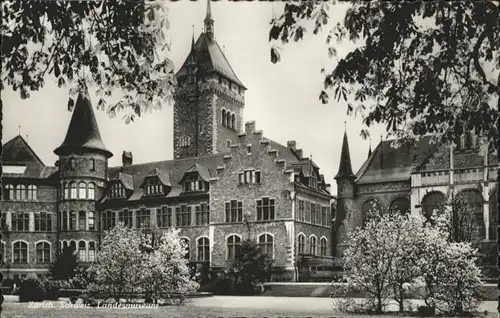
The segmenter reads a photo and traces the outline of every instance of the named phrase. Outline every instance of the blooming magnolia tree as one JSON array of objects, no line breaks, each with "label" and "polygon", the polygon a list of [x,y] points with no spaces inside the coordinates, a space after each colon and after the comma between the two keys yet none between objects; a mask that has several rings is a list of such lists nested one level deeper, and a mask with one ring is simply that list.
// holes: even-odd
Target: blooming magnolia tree
[{"label": "blooming magnolia tree", "polygon": [[173,300],[172,295],[183,295],[194,292],[198,289],[199,285],[191,279],[188,265],[188,261],[185,257],[187,247],[183,241],[179,238],[179,230],[170,229],[159,237],[158,241],[155,245],[150,245],[152,241],[150,234],[143,237],[143,246],[152,252],[143,254],[142,276],[141,283],[143,289],[156,304],[159,298]]},{"label": "blooming magnolia tree", "polygon": [[370,308],[380,313],[391,295],[399,304],[399,311],[404,312],[405,286],[422,284],[425,288],[424,299],[427,306],[433,310],[448,314],[470,312],[476,308],[479,300],[478,289],[480,285],[480,272],[477,262],[476,252],[469,242],[458,243],[449,241],[448,224],[449,220],[445,214],[437,215],[433,222],[425,223],[423,217],[387,213],[373,214],[364,227],[350,233],[347,250],[344,255],[344,262],[348,289],[365,292],[368,296]]},{"label": "blooming magnolia tree", "polygon": [[140,237],[132,230],[119,223],[116,227],[106,232],[101,245],[101,248],[97,255],[96,262],[90,269],[95,275],[94,282],[90,285],[89,290],[91,294],[108,295],[113,298],[118,302],[123,298],[135,292],[141,281],[141,276],[142,256],[140,250]]}]

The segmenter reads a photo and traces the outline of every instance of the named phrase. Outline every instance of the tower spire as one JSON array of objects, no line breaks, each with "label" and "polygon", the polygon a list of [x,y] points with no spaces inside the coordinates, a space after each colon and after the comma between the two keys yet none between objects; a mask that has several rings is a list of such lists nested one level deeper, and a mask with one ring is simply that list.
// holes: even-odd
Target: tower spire
[{"label": "tower spire", "polygon": [[370,137],[369,144],[369,148],[368,157],[370,157],[372,153],[371,143],[371,139]]},{"label": "tower spire", "polygon": [[212,0],[207,0],[207,9],[206,16],[204,22],[205,28],[204,32],[212,41],[214,38],[214,31],[213,27],[214,25],[214,21],[212,18],[211,6],[210,1]]},{"label": "tower spire", "polygon": [[339,171],[335,177],[335,179],[346,178],[355,178],[354,174],[352,170],[349,147],[348,142],[347,131],[345,131],[343,139],[343,142],[339,167]]}]

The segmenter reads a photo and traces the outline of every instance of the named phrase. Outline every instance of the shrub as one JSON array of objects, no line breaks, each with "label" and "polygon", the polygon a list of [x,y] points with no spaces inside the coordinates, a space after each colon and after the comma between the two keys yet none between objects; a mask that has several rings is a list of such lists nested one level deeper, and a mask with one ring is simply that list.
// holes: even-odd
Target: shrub
[{"label": "shrub", "polygon": [[74,304],[78,301],[79,297],[77,296],[71,296],[70,299],[71,304]]},{"label": "shrub", "polygon": [[42,283],[38,277],[34,275],[30,275],[30,276],[23,280],[19,289],[19,302],[40,301],[44,301],[44,288]]},{"label": "shrub", "polygon": [[45,279],[43,282],[43,286],[45,291],[45,299],[50,300],[57,300],[59,297],[61,286],[61,282],[56,280]]}]

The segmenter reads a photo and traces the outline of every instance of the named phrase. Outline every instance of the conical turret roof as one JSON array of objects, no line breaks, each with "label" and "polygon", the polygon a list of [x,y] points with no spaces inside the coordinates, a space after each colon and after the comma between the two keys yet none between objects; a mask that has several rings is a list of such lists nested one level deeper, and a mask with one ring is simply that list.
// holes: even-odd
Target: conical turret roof
[{"label": "conical turret roof", "polygon": [[347,132],[345,132],[344,135],[340,162],[339,166],[339,170],[335,178],[335,179],[344,178],[355,178],[355,176],[352,170],[349,147],[348,142]]},{"label": "conical turret roof", "polygon": [[101,152],[109,158],[113,155],[109,150],[107,150],[102,140],[94,113],[92,107],[89,95],[87,91],[80,93],[76,103],[65,139],[61,145],[53,151],[56,155],[64,155],[73,152],[80,152],[83,150]]}]

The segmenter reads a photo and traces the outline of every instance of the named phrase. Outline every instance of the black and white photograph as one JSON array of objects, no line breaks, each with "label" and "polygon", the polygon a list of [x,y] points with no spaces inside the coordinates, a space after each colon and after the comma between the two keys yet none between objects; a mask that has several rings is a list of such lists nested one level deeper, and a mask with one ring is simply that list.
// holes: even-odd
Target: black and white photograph
[{"label": "black and white photograph", "polygon": [[319,0],[315,1],[157,0],[2,0],[1,5],[1,61],[0,114],[1,127],[0,236],[0,317],[104,318],[137,317],[495,317],[500,313],[499,217],[500,7],[499,0]]}]

